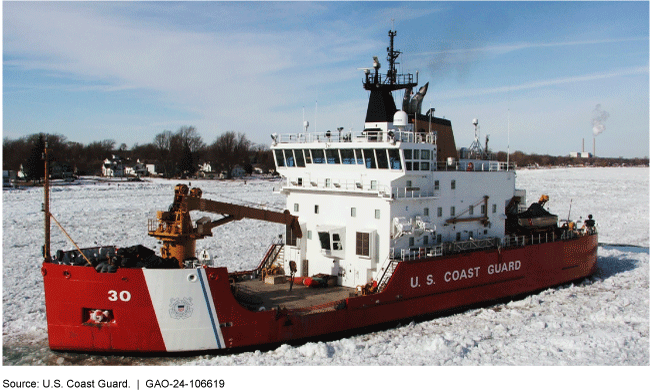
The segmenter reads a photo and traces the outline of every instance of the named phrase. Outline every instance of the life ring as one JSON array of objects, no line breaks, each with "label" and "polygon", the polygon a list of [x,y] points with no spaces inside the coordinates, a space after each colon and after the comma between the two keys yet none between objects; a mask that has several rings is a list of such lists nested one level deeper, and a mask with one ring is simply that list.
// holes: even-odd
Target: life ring
[{"label": "life ring", "polygon": [[467,171],[472,171],[474,170],[474,166],[472,162],[469,162],[467,165]]}]

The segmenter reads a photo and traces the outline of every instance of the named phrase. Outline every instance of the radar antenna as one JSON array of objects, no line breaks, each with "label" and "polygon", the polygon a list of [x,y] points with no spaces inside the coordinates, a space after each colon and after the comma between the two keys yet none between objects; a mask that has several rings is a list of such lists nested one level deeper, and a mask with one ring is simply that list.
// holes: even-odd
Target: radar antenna
[{"label": "radar antenna", "polygon": [[469,153],[469,158],[479,159],[484,156],[484,151],[479,140],[479,132],[478,119],[474,118],[472,122],[474,126],[474,130],[475,134],[474,140],[470,146],[468,151]]}]

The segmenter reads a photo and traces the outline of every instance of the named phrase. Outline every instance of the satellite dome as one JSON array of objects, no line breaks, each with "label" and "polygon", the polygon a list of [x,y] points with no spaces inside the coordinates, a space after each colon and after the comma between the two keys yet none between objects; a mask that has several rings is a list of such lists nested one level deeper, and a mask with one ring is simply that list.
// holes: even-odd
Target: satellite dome
[{"label": "satellite dome", "polygon": [[402,110],[398,110],[394,115],[393,122],[394,126],[395,126],[399,128],[405,128],[408,123],[408,116],[406,112]]}]

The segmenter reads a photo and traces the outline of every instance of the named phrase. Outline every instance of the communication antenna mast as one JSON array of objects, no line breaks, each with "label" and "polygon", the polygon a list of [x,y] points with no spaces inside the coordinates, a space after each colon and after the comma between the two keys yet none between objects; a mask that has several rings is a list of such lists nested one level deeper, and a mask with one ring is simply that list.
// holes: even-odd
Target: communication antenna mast
[{"label": "communication antenna mast", "polygon": [[473,143],[470,145],[469,150],[470,154],[472,157],[470,158],[482,158],[484,153],[484,152],[480,143],[479,138],[479,132],[478,119],[474,118],[472,122],[475,128],[475,137]]},{"label": "communication antenna mast", "polygon": [[508,138],[507,153],[507,161],[506,170],[509,170],[509,149],[510,133],[510,129],[509,112],[510,114],[509,108],[507,114],[508,131],[508,135],[507,140]]},{"label": "communication antenna mast", "polygon": [[303,127],[305,132],[309,131],[308,130],[309,124],[309,122],[305,120],[305,116],[304,105],[303,107]]}]

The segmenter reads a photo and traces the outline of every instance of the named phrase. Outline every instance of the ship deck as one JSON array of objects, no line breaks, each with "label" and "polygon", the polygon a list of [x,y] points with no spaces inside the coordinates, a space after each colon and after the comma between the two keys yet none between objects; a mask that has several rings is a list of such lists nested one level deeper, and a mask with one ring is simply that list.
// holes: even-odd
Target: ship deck
[{"label": "ship deck", "polygon": [[279,307],[291,310],[320,307],[324,309],[329,304],[340,301],[352,296],[356,296],[356,289],[339,286],[315,287],[308,287],[301,284],[294,283],[293,288],[289,291],[290,285],[288,282],[279,284],[267,284],[260,280],[247,280],[238,282],[234,286],[234,294],[239,303],[248,309],[258,311],[263,307],[267,310]]}]

